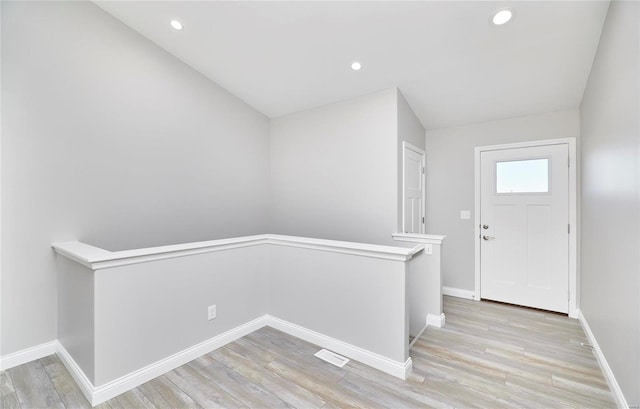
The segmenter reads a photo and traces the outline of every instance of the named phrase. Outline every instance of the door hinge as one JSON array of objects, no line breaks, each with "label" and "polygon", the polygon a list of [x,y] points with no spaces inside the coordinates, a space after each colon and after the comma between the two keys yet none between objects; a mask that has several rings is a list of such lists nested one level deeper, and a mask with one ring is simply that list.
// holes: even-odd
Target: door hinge
[{"label": "door hinge", "polygon": [[422,172],[424,175],[425,171],[425,169],[423,166],[422,168]]},{"label": "door hinge", "polygon": [[570,167],[570,155],[568,158],[568,167]]},{"label": "door hinge", "polygon": [[422,218],[422,222],[424,225],[425,221],[424,217],[422,217]]},{"label": "door hinge", "polygon": [[570,234],[570,224],[568,224],[568,234]]}]

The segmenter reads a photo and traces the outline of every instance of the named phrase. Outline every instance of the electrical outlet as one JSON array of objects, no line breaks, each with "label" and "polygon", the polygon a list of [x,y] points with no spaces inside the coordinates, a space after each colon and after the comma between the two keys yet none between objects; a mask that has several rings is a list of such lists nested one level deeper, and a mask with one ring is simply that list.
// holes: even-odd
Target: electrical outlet
[{"label": "electrical outlet", "polygon": [[471,211],[469,210],[462,210],[460,213],[460,218],[464,220],[469,220],[471,217]]},{"label": "electrical outlet", "polygon": [[208,320],[212,320],[216,318],[217,312],[217,310],[216,305],[212,305],[208,307]]}]

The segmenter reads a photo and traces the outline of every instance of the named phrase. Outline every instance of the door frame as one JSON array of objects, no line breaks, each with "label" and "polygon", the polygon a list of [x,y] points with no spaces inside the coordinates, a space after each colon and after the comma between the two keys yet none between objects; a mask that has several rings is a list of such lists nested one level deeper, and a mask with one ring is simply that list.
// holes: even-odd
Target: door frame
[{"label": "door frame", "polygon": [[482,152],[510,149],[567,144],[569,153],[569,204],[569,222],[570,226],[569,237],[569,259],[568,274],[569,278],[568,311],[569,317],[578,318],[578,300],[579,302],[577,267],[577,235],[578,231],[577,218],[577,170],[576,137],[524,142],[474,147],[474,156],[475,201],[474,224],[475,264],[475,283],[474,300],[480,300],[481,291],[480,250],[481,243],[480,238],[480,215],[481,201],[480,158]]},{"label": "door frame", "polygon": [[401,225],[399,231],[404,233],[405,219],[405,201],[406,194],[405,190],[406,186],[406,150],[409,149],[421,155],[422,155],[422,166],[423,172],[422,185],[422,216],[424,221],[421,223],[420,234],[424,234],[426,230],[426,204],[425,200],[426,182],[426,155],[425,151],[417,147],[406,141],[402,141],[402,181],[401,216]]}]

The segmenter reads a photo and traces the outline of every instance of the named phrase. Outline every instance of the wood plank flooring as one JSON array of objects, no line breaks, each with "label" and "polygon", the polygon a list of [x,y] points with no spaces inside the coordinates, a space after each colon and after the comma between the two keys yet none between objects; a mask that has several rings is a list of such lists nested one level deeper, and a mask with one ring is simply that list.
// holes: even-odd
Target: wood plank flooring
[{"label": "wood plank flooring", "polygon": [[[141,408],[351,408],[452,408],[614,408],[614,401],[591,350],[580,345],[587,341],[578,321],[554,314],[504,305],[445,297],[446,328],[428,328],[411,350],[415,370],[407,381],[402,381],[352,360],[341,369],[312,356],[319,347],[267,327],[253,333],[102,404],[100,409]],[[54,355],[0,373],[0,409],[85,408],[91,407],[59,359]]]}]

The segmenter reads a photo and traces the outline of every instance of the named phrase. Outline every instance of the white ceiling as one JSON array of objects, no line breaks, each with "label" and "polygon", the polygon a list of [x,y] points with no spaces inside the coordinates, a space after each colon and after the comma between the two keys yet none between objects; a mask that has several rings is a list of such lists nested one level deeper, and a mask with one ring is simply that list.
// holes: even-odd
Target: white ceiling
[{"label": "white ceiling", "polygon": [[[608,7],[608,1],[440,1],[418,2],[381,1],[373,2],[271,2],[111,1],[95,3],[102,8],[268,116],[275,117],[396,86],[400,89],[426,128],[431,129],[579,107]],[[511,8],[516,13],[512,21],[500,28],[488,23],[493,12],[505,7]],[[182,21],[183,31],[176,31],[168,24],[173,18]],[[353,60],[361,61],[364,67],[357,73],[349,68]]]}]

